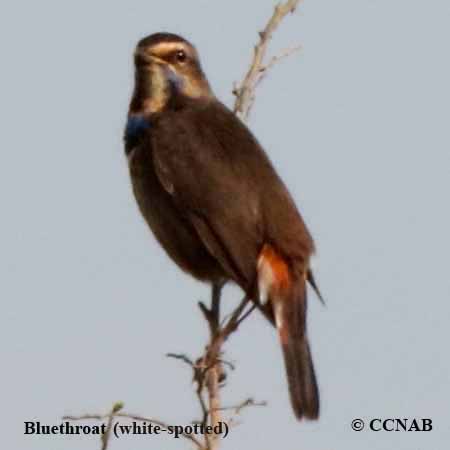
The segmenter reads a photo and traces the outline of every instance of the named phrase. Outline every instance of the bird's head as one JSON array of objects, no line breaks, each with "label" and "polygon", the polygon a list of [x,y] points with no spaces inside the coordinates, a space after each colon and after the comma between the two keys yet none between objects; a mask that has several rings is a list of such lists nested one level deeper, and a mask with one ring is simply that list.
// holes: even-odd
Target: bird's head
[{"label": "bird's head", "polygon": [[212,97],[212,93],[201,67],[196,49],[188,41],[177,35],[166,33],[157,33],[142,39],[137,45],[134,57],[135,63],[135,89],[130,108],[130,113],[152,113],[162,111],[174,98],[201,99],[207,99]]}]

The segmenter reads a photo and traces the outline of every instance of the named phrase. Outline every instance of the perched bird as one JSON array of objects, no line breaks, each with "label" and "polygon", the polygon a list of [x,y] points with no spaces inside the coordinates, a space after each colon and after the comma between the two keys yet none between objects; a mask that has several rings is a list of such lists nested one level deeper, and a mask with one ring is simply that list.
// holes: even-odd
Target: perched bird
[{"label": "perched bird", "polygon": [[239,118],[215,97],[202,70],[196,49],[182,37],[167,33],[157,33],[142,39],[138,44],[134,55],[135,69],[135,85],[130,104],[125,132],[125,150],[128,160],[134,194],[141,212],[162,247],[179,267],[196,278],[217,285],[229,280],[237,283],[277,327],[283,351],[292,406],[297,418],[317,419],[319,415],[319,395],[306,330],[306,285],[308,281],[316,288],[310,267],[310,258],[314,251],[314,243],[289,193],[257,140]]}]

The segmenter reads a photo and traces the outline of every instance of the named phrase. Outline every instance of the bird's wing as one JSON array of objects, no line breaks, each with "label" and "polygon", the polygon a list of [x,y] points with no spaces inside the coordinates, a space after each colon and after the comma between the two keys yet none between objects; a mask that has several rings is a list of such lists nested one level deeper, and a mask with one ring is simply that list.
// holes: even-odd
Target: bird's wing
[{"label": "bird's wing", "polygon": [[261,202],[261,178],[268,177],[267,172],[274,173],[269,161],[257,142],[244,125],[230,112],[218,103],[217,105],[164,114],[152,129],[152,145],[155,171],[165,190],[172,195],[180,213],[186,216],[193,225],[207,249],[219,262],[227,273],[244,288],[252,283],[256,272],[256,261],[263,242],[264,232]]}]

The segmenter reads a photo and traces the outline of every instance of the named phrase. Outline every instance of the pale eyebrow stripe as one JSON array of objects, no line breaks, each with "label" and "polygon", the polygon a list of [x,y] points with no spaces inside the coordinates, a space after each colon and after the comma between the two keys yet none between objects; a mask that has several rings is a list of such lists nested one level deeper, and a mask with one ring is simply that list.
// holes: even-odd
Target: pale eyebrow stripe
[{"label": "pale eyebrow stripe", "polygon": [[187,52],[191,53],[189,47],[185,44],[181,42],[164,42],[158,44],[154,47],[153,52],[157,54],[166,54],[174,51],[177,50],[183,49]]}]

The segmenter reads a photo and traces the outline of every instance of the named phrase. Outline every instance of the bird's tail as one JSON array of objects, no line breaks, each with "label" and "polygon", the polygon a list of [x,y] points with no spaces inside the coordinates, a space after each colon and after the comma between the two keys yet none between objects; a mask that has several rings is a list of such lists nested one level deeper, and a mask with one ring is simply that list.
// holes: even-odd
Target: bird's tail
[{"label": "bird's tail", "polygon": [[300,286],[295,286],[284,298],[274,299],[275,303],[274,313],[283,353],[292,407],[297,418],[317,419],[319,415],[319,393],[308,340],[305,327],[306,293],[306,286],[304,280]]},{"label": "bird's tail", "polygon": [[283,352],[292,407],[297,418],[317,419],[319,415],[319,394],[306,331],[306,282],[308,278],[307,274],[294,274],[281,256],[270,245],[265,245],[258,260],[258,289],[261,301],[267,300],[263,309],[269,319],[275,322],[278,331]]}]

